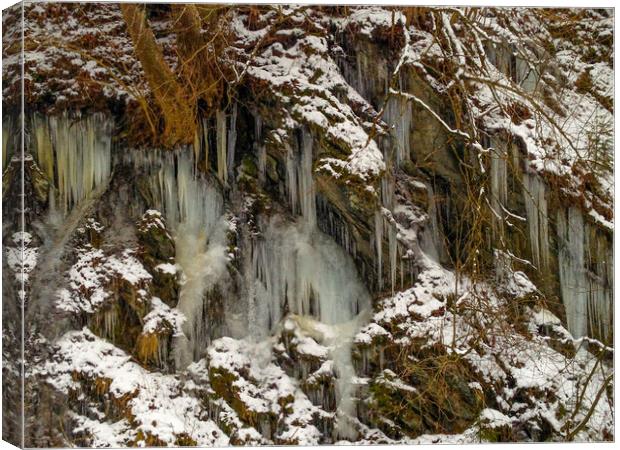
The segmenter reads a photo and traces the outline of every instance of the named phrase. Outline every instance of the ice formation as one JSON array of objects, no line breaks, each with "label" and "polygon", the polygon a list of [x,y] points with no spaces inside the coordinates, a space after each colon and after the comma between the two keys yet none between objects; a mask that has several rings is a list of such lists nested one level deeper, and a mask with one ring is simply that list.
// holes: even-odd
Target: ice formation
[{"label": "ice formation", "polygon": [[109,118],[102,114],[89,115],[83,118],[73,118],[66,115],[56,116],[40,116],[35,114],[32,118],[32,125],[37,161],[43,171],[54,184],[59,192],[63,210],[66,214],[72,207],[85,198],[96,188],[105,183],[109,178],[111,170],[111,154],[113,126]]},{"label": "ice formation", "polygon": [[569,207],[558,212],[557,217],[558,259],[562,300],[565,306],[568,328],[575,338],[578,338],[596,333],[606,343],[612,332],[612,322],[613,294],[611,288],[613,284],[613,275],[611,269],[613,258],[610,247],[598,240],[596,233],[590,224],[585,222],[583,213],[575,207]]},{"label": "ice formation", "polygon": [[411,150],[410,143],[410,138],[412,123],[412,109],[410,104],[407,99],[401,96],[393,96],[387,101],[383,118],[384,121],[392,126],[392,135],[394,140],[396,159],[396,164],[399,165],[404,161],[410,159],[410,154]]},{"label": "ice formation", "polygon": [[202,176],[195,168],[191,152],[187,148],[176,152],[134,151],[131,157],[137,166],[147,170],[150,190],[154,200],[153,207],[162,211],[172,231],[176,246],[176,262],[182,268],[183,282],[180,293],[178,308],[188,319],[183,328],[186,334],[178,337],[175,346],[175,355],[178,367],[184,367],[199,357],[208,344],[209,328],[205,311],[205,295],[225,278],[228,259],[226,235],[227,224],[223,216],[223,197],[212,181]]},{"label": "ice formation", "polygon": [[548,231],[548,212],[546,196],[546,186],[539,176],[526,171],[523,175],[523,194],[528,221],[529,238],[532,256],[532,263],[541,270],[547,270],[549,266],[550,250],[550,245]]}]

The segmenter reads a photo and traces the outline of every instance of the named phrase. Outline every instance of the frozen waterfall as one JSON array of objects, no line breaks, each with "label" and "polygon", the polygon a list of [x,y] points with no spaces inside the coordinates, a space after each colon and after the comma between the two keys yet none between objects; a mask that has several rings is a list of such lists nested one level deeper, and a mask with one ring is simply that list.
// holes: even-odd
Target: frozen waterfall
[{"label": "frozen waterfall", "polygon": [[311,229],[302,223],[290,224],[278,217],[274,217],[261,225],[263,232],[262,238],[254,244],[252,251],[252,268],[254,276],[256,303],[256,321],[260,324],[258,328],[262,336],[266,336],[275,324],[287,313],[314,317],[324,323],[332,325],[349,321],[361,311],[370,306],[370,297],[349,255],[328,236],[315,228]]},{"label": "frozen waterfall", "polygon": [[370,296],[349,254],[330,237],[317,228],[317,202],[313,174],[313,136],[304,128],[296,145],[287,147],[287,191],[292,212],[300,215],[295,223],[289,223],[276,216],[260,224],[263,234],[262,239],[254,242],[252,250],[252,287],[248,290],[256,297],[249,301],[255,314],[255,328],[259,333],[258,338],[267,336],[272,328],[287,314],[293,314],[303,322],[323,326],[330,330],[326,343],[329,347],[337,377],[336,383],[338,412],[337,434],[345,436],[350,434],[347,417],[354,416],[355,406],[352,395],[354,371],[351,356],[351,342],[364,316],[363,312],[370,310],[371,302]]},{"label": "frozen waterfall", "polygon": [[185,336],[175,338],[174,353],[177,367],[184,367],[199,357],[208,344],[209,334],[209,326],[205,310],[205,295],[225,279],[227,262],[227,245],[226,236],[227,224],[223,216],[223,199],[214,182],[197,172],[190,150],[180,150],[175,152],[150,150],[147,152],[134,150],[132,157],[136,163],[147,169],[149,188],[154,203],[152,207],[162,211],[174,238],[176,250],[176,261],[182,271],[181,289],[177,307],[185,316],[187,320],[183,327]]}]

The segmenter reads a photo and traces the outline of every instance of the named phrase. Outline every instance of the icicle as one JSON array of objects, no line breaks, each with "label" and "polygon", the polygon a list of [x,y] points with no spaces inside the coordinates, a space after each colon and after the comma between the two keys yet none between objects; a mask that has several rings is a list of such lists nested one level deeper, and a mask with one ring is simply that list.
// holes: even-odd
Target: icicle
[{"label": "icicle", "polygon": [[[382,243],[385,227],[382,208],[391,211],[393,206],[394,200],[395,184],[393,174],[388,170],[383,176],[381,180],[381,200],[382,206],[375,213],[374,223],[375,227],[375,244],[376,248],[378,285],[379,289],[383,289],[383,275],[382,252],[383,252]],[[395,267],[395,261],[393,257],[396,253],[393,251],[396,244],[395,233],[390,224],[388,229],[389,253],[390,257],[389,262],[391,266],[390,270]],[[384,147],[383,152],[384,159],[389,162],[393,160],[390,149]],[[392,283],[392,291],[394,286],[395,275],[391,277]]]},{"label": "icicle", "polygon": [[391,97],[385,107],[385,111],[383,119],[387,124],[393,127],[391,132],[394,142],[395,147],[396,163],[399,167],[403,161],[410,159],[410,135],[412,120],[412,111],[411,106],[406,99],[399,97]]},{"label": "icicle", "polygon": [[335,429],[337,437],[341,439],[346,439],[355,440],[357,436],[355,429],[350,425],[350,417],[355,417],[355,405],[353,380],[356,376],[352,361],[351,353],[352,339],[359,328],[359,324],[355,320],[349,328],[340,329],[335,333],[330,343],[332,345],[331,356],[334,362],[334,368],[337,374],[336,383],[336,401],[337,409]]},{"label": "icicle", "polygon": [[383,286],[383,278],[382,255],[382,250],[383,228],[383,219],[380,211],[375,211],[375,236],[376,258],[378,289],[381,290]]},{"label": "icicle", "polygon": [[166,363],[168,359],[168,339],[158,338],[157,360],[157,364],[160,368],[165,369],[166,367]]},{"label": "icicle", "polygon": [[356,54],[356,67],[357,71],[356,88],[358,92],[364,99],[369,99],[369,93],[367,87],[367,83],[368,77],[365,75],[368,73],[367,68],[367,57],[364,51],[357,51]]},{"label": "icicle", "polygon": [[286,183],[291,211],[294,215],[298,213],[298,182],[297,178],[298,166],[297,156],[290,145],[286,144],[287,157],[286,160],[286,168],[287,174]]},{"label": "icicle", "polygon": [[48,120],[44,117],[37,114],[34,114],[31,121],[32,127],[32,133],[34,136],[34,141],[36,148],[36,156],[37,162],[42,171],[46,174],[49,180],[54,181],[54,151],[49,129]]},{"label": "icicle", "polygon": [[311,134],[304,128],[301,132],[301,148],[293,147],[286,145],[287,154],[286,165],[287,176],[286,183],[291,210],[293,214],[301,213],[302,218],[308,227],[312,228],[316,227],[317,222],[316,203],[316,193],[313,176],[313,139]]},{"label": "icicle", "polygon": [[248,306],[247,317],[248,315],[248,329],[250,337],[257,339],[262,339],[265,335],[264,330],[260,328],[260,323],[266,323],[265,318],[258,319],[258,314],[256,288],[257,280],[262,280],[262,276],[257,272],[262,269],[258,265],[258,258],[257,251],[254,240],[247,237],[247,233],[241,233],[242,242],[241,247],[245,250],[243,253],[243,273]]},{"label": "icicle", "polygon": [[569,207],[567,211],[558,211],[557,224],[559,251],[558,258],[560,273],[560,287],[563,303],[565,307],[568,328],[575,338],[589,334],[605,342],[610,342],[613,319],[613,261],[612,246],[603,238],[598,236],[595,228],[584,221],[583,213],[577,207]]},{"label": "icicle", "polygon": [[201,140],[202,134],[202,123],[200,120],[196,129],[193,145],[194,156],[195,170],[198,170],[198,165],[200,160],[202,148],[202,144]]},{"label": "icicle", "polygon": [[441,248],[440,231],[438,221],[436,202],[433,188],[431,184],[425,184],[427,190],[428,202],[427,214],[429,218],[428,222],[425,225],[421,235],[420,244],[421,250],[435,262],[439,262],[439,249]]},{"label": "icicle", "polygon": [[312,230],[316,225],[316,196],[313,175],[313,140],[312,136],[307,130],[303,129],[302,132],[301,165],[299,173],[299,178],[300,200],[302,215],[306,223]]},{"label": "icicle", "polygon": [[209,139],[209,131],[208,122],[206,118],[202,118],[202,122],[203,142],[204,147],[203,152],[205,156],[205,161],[204,172],[208,172],[210,168],[209,153],[210,142]]},{"label": "icicle", "polygon": [[396,229],[394,225],[390,224],[389,223],[388,230],[389,257],[390,259],[390,275],[392,296],[395,292],[396,276],[398,253],[398,244],[396,234]]},{"label": "icicle", "polygon": [[103,325],[102,329],[104,337],[110,340],[114,339],[118,319],[117,314],[117,310],[112,306],[105,309],[102,314],[103,316]]},{"label": "icicle", "polygon": [[544,182],[538,175],[526,173],[523,174],[523,184],[525,208],[528,220],[528,228],[533,264],[540,270],[546,270],[549,266],[549,257],[548,216],[546,194],[546,187]]},{"label": "icicle", "polygon": [[[356,433],[350,422],[350,418],[356,416],[355,411],[356,403],[353,395],[355,386],[353,382],[356,375],[353,365],[351,354],[352,341],[362,322],[367,318],[367,313],[356,315],[347,321],[331,324],[320,323],[308,317],[292,316],[302,331],[311,336],[327,347],[334,364],[333,368],[336,373],[335,385],[336,403],[337,408],[336,415],[337,421],[335,425],[336,436],[341,439],[355,439]],[[323,403],[328,403],[331,399],[322,399]]]},{"label": "icicle", "polygon": [[486,49],[486,54],[488,61],[492,64],[501,72],[509,78],[512,78],[512,58],[513,60],[512,49],[508,45],[501,43],[489,45]]},{"label": "icicle", "polygon": [[585,336],[587,332],[587,311],[589,284],[586,277],[584,253],[584,225],[582,213],[574,207],[570,207],[566,210],[559,210],[557,216],[557,226],[559,250],[558,255],[561,294],[563,303],[565,307],[568,329],[575,338]]},{"label": "icicle", "polygon": [[539,80],[539,76],[536,69],[530,67],[530,63],[524,59],[517,55],[516,58],[515,65],[516,71],[515,75],[516,79],[515,78],[516,83],[520,85],[525,91],[530,93],[535,91]]},{"label": "icicle", "polygon": [[210,235],[220,219],[223,212],[223,202],[222,195],[209,180],[201,175],[196,171],[191,152],[184,150],[173,152],[150,149],[146,151],[131,151],[131,158],[136,166],[146,170],[152,174],[148,177],[150,192],[155,203],[151,206],[163,212],[169,227],[177,234],[180,226],[184,226],[186,230],[194,234],[202,233]]},{"label": "icicle", "polygon": [[203,153],[204,154],[205,160],[204,170],[206,173],[209,169],[209,150],[208,127],[208,122],[206,118],[202,117],[199,120],[193,145],[194,155],[194,169],[198,172]]},{"label": "icicle", "polygon": [[386,170],[381,179],[381,205],[391,211],[395,189],[394,176],[391,169],[394,165],[393,149],[385,144],[390,141],[384,139],[380,141],[382,144],[382,154],[388,170]]},{"label": "icicle", "polygon": [[329,202],[320,195],[316,197],[317,211],[317,220],[319,229],[334,239],[337,244],[344,248],[346,252],[356,258],[357,252],[356,243],[351,233],[348,223],[331,207]]},{"label": "icicle", "polygon": [[217,172],[219,180],[226,185],[228,178],[227,157],[228,159],[227,150],[227,137],[226,116],[224,111],[218,110],[216,113],[216,123],[217,145]]},{"label": "icicle", "polygon": [[613,249],[607,239],[599,233],[594,225],[586,224],[586,232],[587,266],[591,271],[588,277],[589,285],[588,320],[588,328],[591,336],[607,344],[612,343],[613,317]]},{"label": "icicle", "polygon": [[205,295],[216,287],[227,275],[227,251],[226,228],[223,220],[208,237],[205,232],[194,235],[185,225],[180,226],[175,238],[176,248],[176,261],[182,268],[184,280],[180,293],[177,307],[186,317],[187,321],[183,326],[185,336],[176,339],[174,348],[177,367],[183,367],[202,356],[201,352],[205,349],[209,342],[209,325],[204,311],[206,299]]},{"label": "icicle", "polygon": [[237,104],[234,102],[231,113],[230,126],[228,131],[227,154],[227,162],[228,178],[233,178],[234,183],[234,169],[235,155],[237,135],[237,128],[236,124],[237,120]]}]

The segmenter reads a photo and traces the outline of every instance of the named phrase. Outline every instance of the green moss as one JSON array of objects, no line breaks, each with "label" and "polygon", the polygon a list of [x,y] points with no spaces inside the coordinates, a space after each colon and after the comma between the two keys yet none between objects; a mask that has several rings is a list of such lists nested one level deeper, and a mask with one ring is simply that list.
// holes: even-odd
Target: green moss
[{"label": "green moss", "polygon": [[278,183],[281,179],[280,173],[278,169],[278,161],[270,155],[267,155],[266,162],[266,174],[269,179],[274,183]]},{"label": "green moss", "polygon": [[258,169],[254,160],[250,155],[245,155],[241,162],[240,168],[240,172],[250,177],[255,178],[258,176]]}]

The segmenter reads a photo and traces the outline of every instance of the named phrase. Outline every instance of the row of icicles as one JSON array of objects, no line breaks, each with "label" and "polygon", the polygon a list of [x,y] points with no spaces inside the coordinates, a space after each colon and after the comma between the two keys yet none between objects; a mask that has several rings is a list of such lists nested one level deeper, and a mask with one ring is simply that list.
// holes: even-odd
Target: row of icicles
[{"label": "row of icicles", "polygon": [[[162,212],[175,241],[176,259],[183,275],[177,308],[185,315],[184,336],[174,338],[173,351],[176,368],[184,367],[202,356],[211,339],[205,301],[210,292],[217,289],[223,297],[228,333],[239,338],[248,336],[255,341],[267,338],[285,314],[292,314],[301,327],[316,336],[317,329],[330,349],[337,373],[336,394],[339,411],[345,415],[354,415],[351,380],[353,376],[350,346],[359,326],[356,318],[370,307],[370,296],[350,256],[328,236],[318,229],[316,197],[313,175],[314,139],[308,131],[302,129],[300,146],[295,143],[287,147],[286,186],[290,208],[297,219],[293,222],[278,214],[260,218],[261,236],[251,239],[239,253],[251,256],[243,267],[242,300],[231,287],[232,281],[227,269],[229,258],[228,240],[229,222],[221,187],[196,167],[207,148],[169,152],[156,150],[123,152],[123,163],[134,165],[136,173],[145,174],[153,205],[147,205]],[[43,171],[54,184],[65,215],[99,186],[107,182],[112,172],[111,122],[100,114],[75,121],[65,116],[49,117],[36,116],[32,121],[34,141],[33,152]],[[224,113],[216,114],[217,177],[224,186],[232,181],[235,144],[235,109],[228,124]],[[264,148],[259,142],[259,178],[264,181],[265,156]],[[246,306],[245,317],[237,315],[240,299]],[[208,145],[208,134],[203,133],[196,145]],[[341,422],[343,437],[349,433]]]},{"label": "row of icicles", "polygon": [[[220,254],[226,252],[222,194],[205,179],[198,175],[196,163],[205,159],[209,168],[207,123],[202,123],[193,153],[182,151],[162,153],[155,151],[131,153],[154,166],[151,186],[157,204],[178,236],[190,236],[197,242],[190,244],[178,243],[180,260],[197,258],[191,253],[214,245],[215,250],[208,257],[223,260]],[[35,114],[31,118],[32,152],[42,170],[54,183],[64,214],[109,179],[112,169],[112,120],[100,113],[77,119],[66,116],[43,116]],[[568,208],[557,213],[561,294],[566,308],[569,329],[575,337],[585,335],[589,329],[597,329],[602,336],[609,335],[607,324],[613,301],[613,266],[610,251],[600,238],[590,242],[595,234],[578,209]],[[294,252],[303,253],[303,235],[317,235],[317,202],[312,174],[313,160],[313,139],[309,132],[302,130],[301,144],[287,144],[286,179],[289,206],[292,212],[300,216],[297,230],[279,231],[300,245],[291,245]],[[291,312],[322,314],[332,302],[322,301],[331,294],[321,294],[314,281],[304,281],[303,264],[299,266],[300,276],[287,275],[281,280],[258,269],[253,269],[268,294],[258,294],[278,297],[269,307],[263,322],[272,325],[278,322],[283,300]],[[545,182],[535,173],[523,173],[524,198],[533,264],[543,270],[549,267],[550,250]],[[397,239],[397,228],[386,219],[384,212],[394,209],[394,177],[388,174],[382,182],[382,209],[375,214],[375,235],[377,280],[380,290],[383,284],[383,241],[387,237],[391,291],[397,288],[396,269],[403,260],[404,251]],[[217,177],[226,186],[233,177],[236,142],[236,108],[227,116],[222,110],[216,114]],[[409,136],[412,125],[411,106],[392,98],[383,120],[393,125],[392,136],[396,143],[394,152],[385,151],[385,157],[397,165],[410,158]],[[501,212],[508,198],[506,156],[491,159],[491,185],[493,208]],[[431,226],[427,228],[431,235],[424,251],[435,259],[440,250],[436,208],[432,188],[429,184]],[[265,181],[266,151],[262,138],[261,120],[257,117],[255,129],[259,182]],[[594,257],[589,250],[594,245],[604,254],[595,261],[595,276],[591,276],[587,269]],[[272,258],[274,250],[262,248],[252,252],[255,260]],[[344,310],[356,312],[363,309],[349,298],[342,301]],[[3,139],[3,163],[8,158],[10,141]],[[216,274],[223,273],[221,262],[213,265]],[[282,281],[294,294],[287,292],[282,298]],[[198,282],[197,290],[201,291],[210,287]],[[266,221],[264,227],[277,226]]]}]

